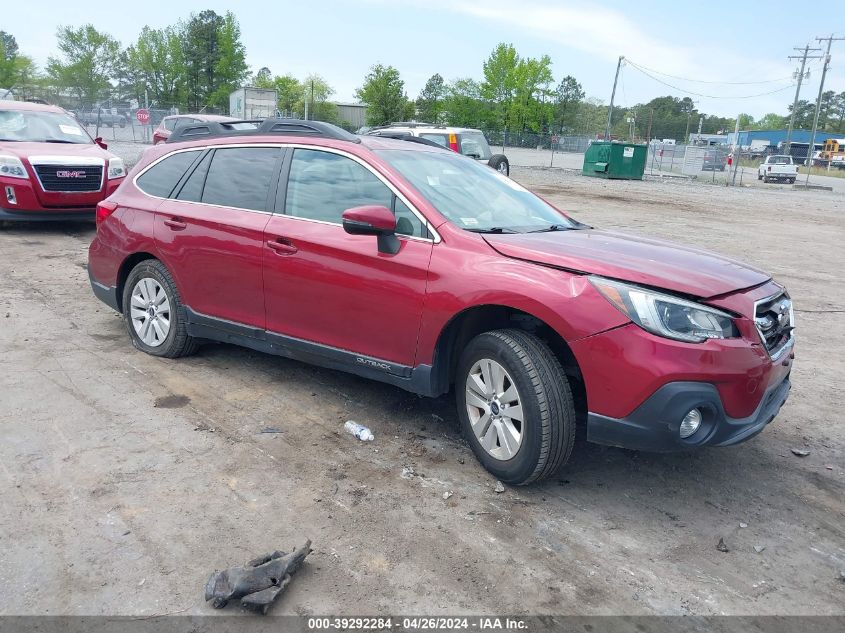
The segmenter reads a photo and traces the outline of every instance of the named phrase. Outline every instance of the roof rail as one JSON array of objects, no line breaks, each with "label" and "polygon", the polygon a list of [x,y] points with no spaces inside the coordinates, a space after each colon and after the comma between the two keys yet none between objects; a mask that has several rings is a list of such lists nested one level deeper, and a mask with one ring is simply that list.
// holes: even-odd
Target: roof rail
[{"label": "roof rail", "polygon": [[447,149],[442,145],[429,139],[415,136],[410,133],[398,131],[394,132],[389,131],[383,132],[376,131],[375,133],[369,132],[365,135],[370,136],[375,136],[379,138],[387,138],[412,142],[442,149]]},{"label": "roof rail", "polygon": [[177,126],[166,142],[170,143],[207,138],[273,135],[296,136],[311,136],[360,143],[360,138],[333,124],[317,121],[282,118],[269,118],[264,120],[208,121]]}]

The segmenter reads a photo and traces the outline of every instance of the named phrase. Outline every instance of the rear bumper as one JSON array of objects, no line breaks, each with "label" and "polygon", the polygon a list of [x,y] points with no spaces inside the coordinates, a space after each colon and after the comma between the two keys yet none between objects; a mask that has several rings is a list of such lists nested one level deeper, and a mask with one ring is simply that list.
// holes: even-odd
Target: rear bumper
[{"label": "rear bumper", "polygon": [[[587,440],[596,443],[638,450],[658,452],[673,452],[705,446],[726,446],[740,443],[753,437],[761,431],[773,420],[788,397],[791,386],[788,374],[784,379],[766,391],[757,408],[752,414],[744,418],[731,418],[726,414],[719,392],[713,384],[696,382],[672,382],[664,385],[629,415],[624,418],[615,418],[593,413],[588,413]],[[700,427],[690,438],[681,439],[679,433],[681,419],[693,408],[699,408],[704,416]]]},{"label": "rear bumper", "polygon": [[115,311],[120,312],[117,294],[117,287],[109,286],[99,283],[94,279],[89,268],[88,274],[91,286],[95,296]]}]

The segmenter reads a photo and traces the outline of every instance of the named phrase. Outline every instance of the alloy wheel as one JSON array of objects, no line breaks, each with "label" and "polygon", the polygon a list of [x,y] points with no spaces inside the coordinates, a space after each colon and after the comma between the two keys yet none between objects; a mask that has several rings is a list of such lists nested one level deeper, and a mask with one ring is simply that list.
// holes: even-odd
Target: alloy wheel
[{"label": "alloy wheel", "polygon": [[512,459],[517,453],[522,443],[524,414],[519,393],[513,380],[505,368],[495,360],[484,358],[477,361],[469,371],[466,381],[466,408],[473,431],[482,448],[495,459],[503,461]]},{"label": "alloy wheel", "polygon": [[158,280],[151,277],[144,277],[135,284],[131,296],[130,312],[131,322],[136,334],[143,343],[150,347],[157,347],[163,344],[168,335],[171,325],[171,310],[170,303],[165,290]]}]

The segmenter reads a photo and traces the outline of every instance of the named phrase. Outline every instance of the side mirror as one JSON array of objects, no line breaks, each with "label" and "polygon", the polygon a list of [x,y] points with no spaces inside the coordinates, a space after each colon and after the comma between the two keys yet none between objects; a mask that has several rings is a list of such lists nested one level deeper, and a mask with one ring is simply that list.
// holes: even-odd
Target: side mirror
[{"label": "side mirror", "polygon": [[95,143],[103,149],[105,150],[108,149],[108,145],[103,141],[102,137],[99,137],[99,136],[94,139]]},{"label": "side mirror", "polygon": [[344,230],[348,233],[354,235],[375,235],[378,239],[378,249],[380,253],[394,254],[398,253],[400,246],[400,240],[395,236],[396,226],[396,219],[392,212],[385,206],[371,205],[348,208],[342,215],[342,222]]}]

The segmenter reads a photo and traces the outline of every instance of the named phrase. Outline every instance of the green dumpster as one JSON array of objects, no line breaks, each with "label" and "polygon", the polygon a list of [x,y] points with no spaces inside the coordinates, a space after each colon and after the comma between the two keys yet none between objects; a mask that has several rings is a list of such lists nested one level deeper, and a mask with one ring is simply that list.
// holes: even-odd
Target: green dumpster
[{"label": "green dumpster", "polygon": [[642,180],[647,156],[647,145],[643,144],[601,141],[594,141],[588,147],[585,153],[582,174],[586,176],[615,179],[629,179]]}]

